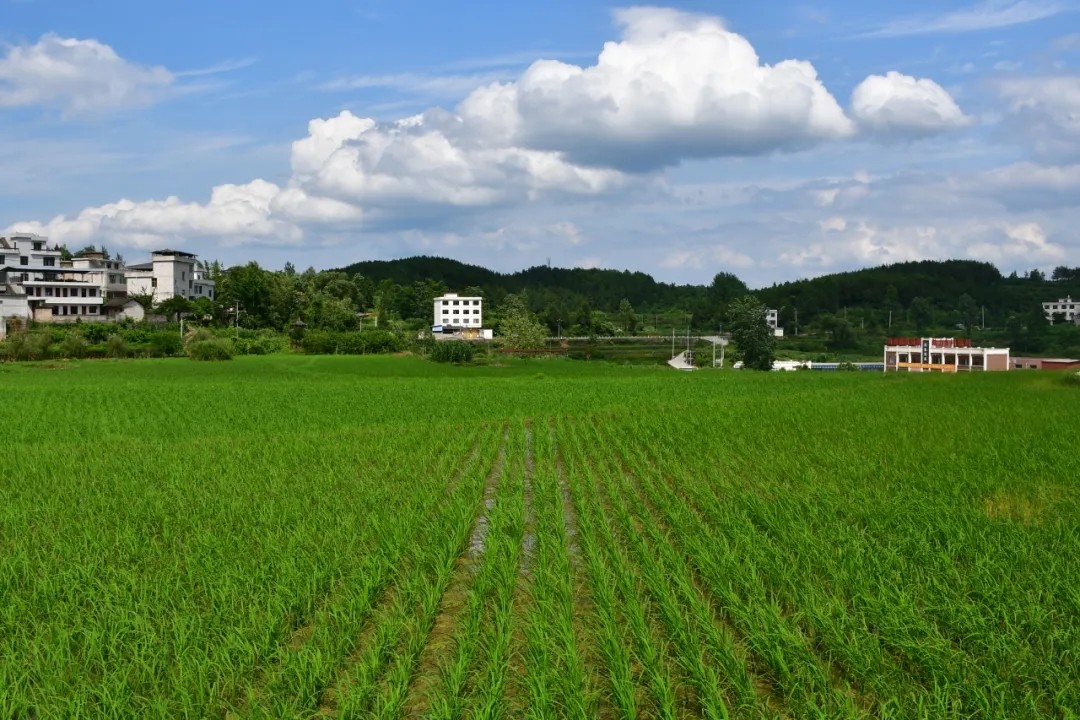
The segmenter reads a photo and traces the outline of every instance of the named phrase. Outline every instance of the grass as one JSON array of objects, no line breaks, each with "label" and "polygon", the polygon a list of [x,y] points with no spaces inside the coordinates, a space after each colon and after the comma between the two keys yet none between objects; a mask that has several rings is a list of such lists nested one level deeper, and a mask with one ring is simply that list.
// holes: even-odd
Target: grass
[{"label": "grass", "polygon": [[211,365],[172,360],[62,362],[0,366],[5,462],[0,481],[0,718],[333,717],[541,718],[1078,717],[1080,638],[1080,385],[1055,374],[1016,373],[934,376],[857,373],[676,373],[669,369],[562,360],[506,360],[484,368],[437,365],[416,358],[264,356]]}]

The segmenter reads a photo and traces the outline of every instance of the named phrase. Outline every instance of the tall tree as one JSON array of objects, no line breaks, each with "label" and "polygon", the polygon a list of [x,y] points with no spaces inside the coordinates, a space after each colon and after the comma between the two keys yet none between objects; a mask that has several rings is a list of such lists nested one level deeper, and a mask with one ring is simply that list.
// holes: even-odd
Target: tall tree
[{"label": "tall tree", "polygon": [[619,320],[623,330],[631,335],[637,331],[638,319],[633,307],[628,299],[623,298],[620,303],[618,312]]},{"label": "tall tree", "polygon": [[735,347],[737,357],[742,360],[745,368],[766,371],[771,370],[775,355],[775,339],[772,331],[767,322],[767,307],[752,295],[747,295],[730,303],[727,311],[728,325]]},{"label": "tall tree", "polygon": [[529,309],[528,299],[525,293],[507,295],[498,310],[499,326],[499,334],[503,341],[508,347],[516,349],[535,349],[542,348],[548,335],[545,327]]}]

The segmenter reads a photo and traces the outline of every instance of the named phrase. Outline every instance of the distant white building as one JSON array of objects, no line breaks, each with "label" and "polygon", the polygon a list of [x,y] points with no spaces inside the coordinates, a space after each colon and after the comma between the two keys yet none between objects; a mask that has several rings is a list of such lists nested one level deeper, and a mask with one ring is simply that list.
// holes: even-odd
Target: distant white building
[{"label": "distant white building", "polygon": [[1042,306],[1047,319],[1051,323],[1055,323],[1055,317],[1063,317],[1066,322],[1075,322],[1080,323],[1080,300],[1074,301],[1071,296],[1051,302],[1043,302]]},{"label": "distant white building", "polygon": [[192,300],[203,297],[211,300],[215,299],[215,283],[207,277],[197,261],[197,255],[185,252],[166,249],[153,252],[150,262],[127,266],[124,272],[127,285],[127,290],[130,295],[150,295],[156,305],[177,295]]},{"label": "distant white building", "polygon": [[11,321],[26,322],[52,322],[97,321],[110,319],[104,306],[108,296],[108,272],[82,263],[77,268],[74,261],[62,261],[59,246],[50,248],[46,237],[31,233],[17,233],[0,239],[0,337],[6,336]]},{"label": "distant white building", "polygon": [[460,296],[455,293],[448,293],[434,299],[433,316],[433,328],[440,328],[438,332],[461,329],[482,329],[482,298],[474,296]]},{"label": "distant white building", "polygon": [[771,308],[767,309],[766,318],[767,322],[775,337],[783,337],[784,333],[783,329],[778,325],[779,319],[779,310]]}]

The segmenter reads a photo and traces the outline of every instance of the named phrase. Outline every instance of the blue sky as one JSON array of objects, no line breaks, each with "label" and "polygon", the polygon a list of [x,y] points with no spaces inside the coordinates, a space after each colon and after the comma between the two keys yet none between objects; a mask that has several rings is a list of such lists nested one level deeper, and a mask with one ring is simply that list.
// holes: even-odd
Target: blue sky
[{"label": "blue sky", "polygon": [[436,253],[509,271],[539,263],[639,269],[676,282],[706,282],[718,271],[734,272],[755,285],[899,260],[962,257],[990,260],[1008,272],[1080,261],[1080,7],[1068,0],[915,1],[897,8],[853,2],[679,3],[649,7],[597,2],[318,1],[274,5],[239,0],[227,3],[102,1],[0,0],[0,229],[38,231],[70,246],[102,243],[135,261],[159,246],[179,246],[229,264],[255,259],[266,266],[334,267],[365,259]]}]

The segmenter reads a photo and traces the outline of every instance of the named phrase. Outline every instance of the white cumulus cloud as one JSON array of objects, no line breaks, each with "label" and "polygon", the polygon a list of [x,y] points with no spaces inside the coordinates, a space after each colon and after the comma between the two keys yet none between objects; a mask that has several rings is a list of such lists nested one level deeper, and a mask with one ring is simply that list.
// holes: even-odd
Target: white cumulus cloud
[{"label": "white cumulus cloud", "polygon": [[971,119],[966,116],[948,92],[933,80],[916,78],[891,71],[884,75],[871,75],[856,87],[852,94],[851,108],[854,118],[865,131],[887,137],[910,138],[930,135],[964,127],[971,123]]},{"label": "white cumulus cloud", "polygon": [[70,113],[105,110],[150,102],[174,81],[173,75],[163,67],[144,67],[122,59],[111,47],[96,40],[64,38],[54,34],[45,34],[34,45],[11,45],[0,59],[0,107],[46,106]]},{"label": "white cumulus cloud", "polygon": [[492,85],[475,91],[461,106],[462,116],[490,136],[522,146],[559,152],[575,163],[638,171],[673,165],[684,159],[757,154],[805,147],[822,141],[846,137],[854,131],[851,123],[808,61],[785,60],[774,65],[763,64],[748,40],[729,30],[717,18],[658,8],[632,8],[615,14],[623,33],[620,41],[606,44],[595,65],[585,68],[549,59],[532,64],[516,82]]},{"label": "white cumulus cloud", "polygon": [[[363,227],[365,231],[447,231],[446,223],[462,214],[529,204],[611,196],[648,185],[660,170],[693,158],[715,158],[792,151],[855,135],[859,127],[886,136],[923,134],[964,124],[968,120],[940,85],[895,74],[868,78],[855,92],[854,123],[828,91],[809,62],[795,59],[764,63],[747,39],[729,30],[719,18],[660,8],[631,8],[616,12],[619,39],[605,44],[595,63],[585,67],[552,60],[535,61],[515,81],[479,87],[453,109],[436,108],[393,122],[380,122],[348,112],[309,121],[306,135],[292,144],[290,176],[279,184],[260,180],[214,188],[206,202],[188,202],[176,197],[141,201],[123,200],[40,223],[19,223],[12,229],[39,229],[60,242],[95,241],[143,246],[190,236],[219,238],[228,243],[288,244]],[[134,102],[173,80],[165,69],[133,66],[99,43],[46,36],[36,47],[11,49],[0,67],[0,103],[55,103],[71,110]],[[870,191],[862,187],[820,190],[817,202],[838,212]],[[706,255],[679,261],[747,266],[754,258],[718,245]],[[572,245],[583,236],[566,227],[561,241]],[[32,67],[31,82],[11,69]],[[49,62],[57,57],[68,57],[60,70]],[[52,77],[68,78],[64,83],[44,81]]]}]

